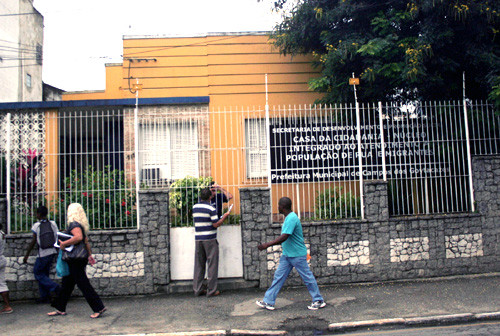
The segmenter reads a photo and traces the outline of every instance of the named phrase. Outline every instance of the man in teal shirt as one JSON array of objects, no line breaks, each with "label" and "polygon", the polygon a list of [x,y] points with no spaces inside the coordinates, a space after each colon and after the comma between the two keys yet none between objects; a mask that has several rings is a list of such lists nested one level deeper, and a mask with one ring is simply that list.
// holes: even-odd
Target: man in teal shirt
[{"label": "man in teal shirt", "polygon": [[307,309],[314,310],[325,307],[326,303],[321,295],[315,278],[311,271],[307,262],[307,249],[304,242],[302,227],[300,220],[296,214],[291,210],[292,206],[292,202],[289,197],[284,197],[279,200],[278,206],[279,212],[285,216],[285,220],[282,227],[281,235],[276,239],[270,242],[261,244],[257,247],[260,251],[264,250],[271,246],[281,244],[282,246],[282,255],[280,259],[278,267],[274,275],[273,283],[266,292],[263,300],[255,302],[257,305],[268,310],[274,310],[276,298],[279,292],[292,269],[295,267],[305,284],[312,298],[312,303]]}]

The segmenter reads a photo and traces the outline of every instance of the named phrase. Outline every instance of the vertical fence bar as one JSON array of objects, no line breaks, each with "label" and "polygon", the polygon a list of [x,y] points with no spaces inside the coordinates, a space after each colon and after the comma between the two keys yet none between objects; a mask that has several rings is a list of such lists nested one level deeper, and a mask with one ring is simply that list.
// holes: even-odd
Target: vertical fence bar
[{"label": "vertical fence bar", "polygon": [[361,128],[360,117],[359,104],[360,103],[356,102],[356,112],[357,134],[358,156],[359,183],[360,185],[360,190],[361,212],[361,219],[365,219],[364,212],[364,204],[363,181],[363,175],[362,160],[361,137]]},{"label": "vertical fence bar", "polygon": [[265,78],[265,97],[266,101],[265,106],[265,116],[266,120],[265,123],[266,131],[265,129],[266,134],[267,148],[267,171],[268,187],[271,188],[271,159],[270,138],[270,130],[269,132],[270,124],[270,115],[269,111],[268,92],[268,76],[266,73]]},{"label": "vertical fence bar", "polygon": [[6,118],[7,132],[6,139],[7,137],[6,146],[6,181],[5,183],[6,187],[7,209],[7,234],[10,234],[11,230],[11,114],[9,111]]},{"label": "vertical fence bar", "polygon": [[468,121],[467,106],[467,102],[465,98],[465,96],[463,100],[464,108],[464,114],[465,122],[464,120],[465,126],[466,143],[467,153],[468,162],[469,182],[470,194],[471,208],[471,212],[475,212],[474,190],[473,186],[472,167],[472,161],[470,144],[469,129]]},{"label": "vertical fence bar", "polygon": [[270,203],[271,215],[272,217],[272,197],[271,164],[270,131],[270,115],[269,111],[268,92],[268,76],[266,73],[265,78],[265,97],[266,101],[265,106],[265,127],[267,154],[267,180],[267,184],[270,190],[270,199],[269,197]]},{"label": "vertical fence bar", "polygon": [[[139,200],[139,189],[140,185],[139,174],[139,133],[138,110],[138,101],[139,89],[137,86],[136,91],[136,102],[134,112],[134,151],[135,181],[136,207],[136,211],[137,229],[140,229]],[[137,82],[138,84],[138,79]]]},{"label": "vertical fence bar", "polygon": [[386,166],[385,147],[385,143],[384,134],[383,123],[382,102],[378,101],[379,117],[380,133],[381,139],[380,141],[381,145],[382,159],[383,179],[385,181],[387,181],[387,170]]}]

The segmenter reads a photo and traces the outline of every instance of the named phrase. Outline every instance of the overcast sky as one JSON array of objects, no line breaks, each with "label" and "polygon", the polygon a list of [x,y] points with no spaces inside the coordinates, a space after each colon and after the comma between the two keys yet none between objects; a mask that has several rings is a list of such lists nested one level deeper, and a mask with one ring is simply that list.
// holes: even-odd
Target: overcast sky
[{"label": "overcast sky", "polygon": [[71,0],[34,0],[35,7],[44,17],[44,52],[43,79],[45,83],[67,91],[92,90],[101,90],[105,88],[105,63],[122,63],[122,35],[191,35],[212,32],[270,31],[280,19],[280,15],[272,11],[272,0],[261,1],[253,0],[91,0],[81,1]]}]

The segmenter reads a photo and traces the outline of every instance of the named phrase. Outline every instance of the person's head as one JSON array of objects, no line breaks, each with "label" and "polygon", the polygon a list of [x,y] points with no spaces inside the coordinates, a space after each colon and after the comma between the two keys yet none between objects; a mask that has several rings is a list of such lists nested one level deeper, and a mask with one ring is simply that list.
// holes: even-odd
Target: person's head
[{"label": "person's head", "polygon": [[43,206],[39,206],[36,210],[36,218],[40,220],[40,219],[44,219],[46,218],[48,214],[48,210],[47,207]]},{"label": "person's head", "polygon": [[217,188],[217,183],[216,185],[215,181],[211,181],[209,185],[210,191],[211,189],[212,195],[216,196],[214,195],[216,194],[218,189]]},{"label": "person's head", "polygon": [[67,213],[67,223],[75,222],[79,223],[84,229],[86,235],[87,234],[89,230],[89,225],[87,217],[83,208],[80,203],[73,203],[68,206]]},{"label": "person's head", "polygon": [[282,197],[279,201],[278,205],[278,209],[281,214],[286,214],[292,211],[292,202],[290,198],[286,197]]},{"label": "person's head", "polygon": [[210,188],[202,188],[200,192],[200,200],[203,201],[208,201],[210,200],[212,196],[212,192]]}]

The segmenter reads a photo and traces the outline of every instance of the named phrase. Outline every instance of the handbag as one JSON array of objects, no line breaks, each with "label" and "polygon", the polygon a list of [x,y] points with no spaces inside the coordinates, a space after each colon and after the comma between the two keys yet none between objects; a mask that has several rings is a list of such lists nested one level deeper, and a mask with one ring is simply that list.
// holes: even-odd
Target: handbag
[{"label": "handbag", "polygon": [[59,251],[56,264],[56,272],[57,276],[62,277],[68,276],[70,274],[69,267],[66,261],[62,260],[62,250],[59,250]]},{"label": "handbag", "polygon": [[62,260],[65,261],[87,260],[89,255],[85,245],[82,239],[82,241],[75,245],[74,244],[74,248],[70,251],[65,250],[62,254]]},{"label": "handbag", "polygon": [[69,232],[74,228],[79,226],[82,231],[83,235],[83,239],[78,243],[74,245],[71,251],[65,249],[62,254],[62,260],[67,261],[79,261],[88,260],[89,254],[86,247],[85,242],[86,237],[83,228],[76,221],[70,224],[68,231]]}]

